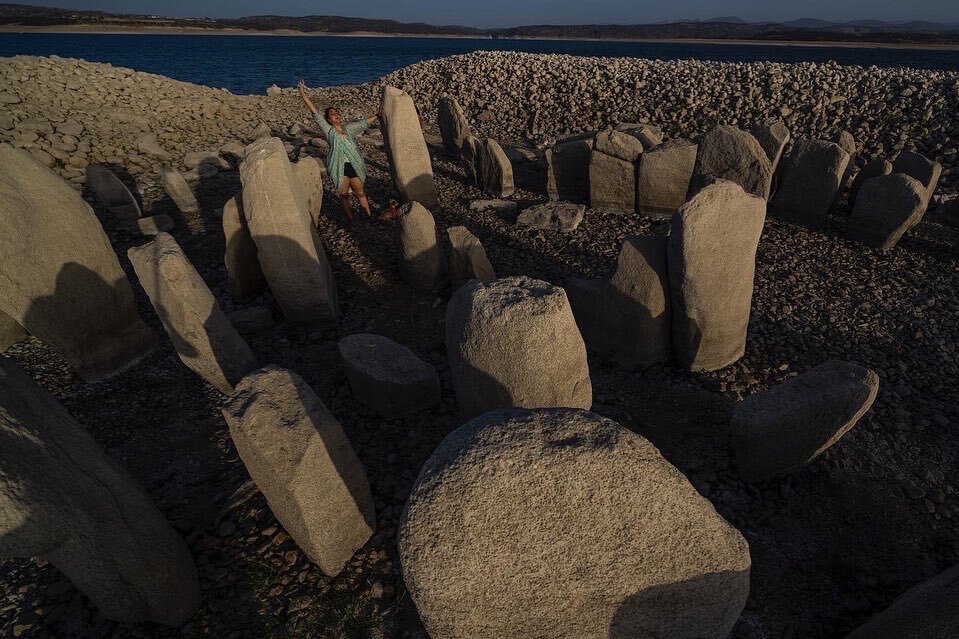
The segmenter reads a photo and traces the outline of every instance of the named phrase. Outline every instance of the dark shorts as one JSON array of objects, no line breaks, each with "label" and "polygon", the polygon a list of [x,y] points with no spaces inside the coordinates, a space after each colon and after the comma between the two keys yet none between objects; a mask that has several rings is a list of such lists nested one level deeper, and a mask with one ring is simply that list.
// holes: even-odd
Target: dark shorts
[{"label": "dark shorts", "polygon": [[351,163],[347,162],[344,166],[344,175],[348,178],[358,178],[358,175],[355,170]]}]

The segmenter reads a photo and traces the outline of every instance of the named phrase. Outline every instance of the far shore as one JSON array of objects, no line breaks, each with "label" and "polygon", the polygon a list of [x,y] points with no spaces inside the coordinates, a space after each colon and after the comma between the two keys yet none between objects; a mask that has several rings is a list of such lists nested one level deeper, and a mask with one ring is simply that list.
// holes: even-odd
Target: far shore
[{"label": "far shore", "polygon": [[[259,31],[236,29],[187,28],[183,27],[134,27],[87,25],[63,25],[48,27],[34,27],[18,25],[0,25],[0,33],[23,34],[41,33],[54,34],[77,34],[106,35],[110,34],[145,35],[207,35],[325,37],[420,38],[490,40],[486,36],[455,34],[380,33],[363,31],[340,33],[318,32],[305,32],[293,30],[281,30]],[[499,38],[503,43],[512,40],[658,43],[663,44],[693,44],[738,45],[792,47],[905,49],[955,51],[959,50],[959,44],[943,44],[825,41],[720,39],[678,38],[666,39],[624,38],[532,37]]]}]

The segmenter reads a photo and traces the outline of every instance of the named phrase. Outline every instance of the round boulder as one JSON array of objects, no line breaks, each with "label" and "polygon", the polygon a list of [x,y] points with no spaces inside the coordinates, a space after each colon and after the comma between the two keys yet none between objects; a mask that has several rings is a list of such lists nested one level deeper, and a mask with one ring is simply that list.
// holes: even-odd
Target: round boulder
[{"label": "round boulder", "polygon": [[673,639],[727,637],[743,608],[749,591],[750,558],[747,543],[648,441],[608,419],[586,411],[563,409],[491,411],[450,434],[425,464],[402,515],[399,532],[400,561],[409,592],[432,639],[514,639],[545,636],[554,639],[665,637]]},{"label": "round boulder", "polygon": [[428,408],[440,402],[440,382],[435,368],[419,358],[408,348],[382,336],[369,334],[359,334],[347,337],[340,341],[338,346],[350,386],[357,400],[386,417],[397,417]]}]

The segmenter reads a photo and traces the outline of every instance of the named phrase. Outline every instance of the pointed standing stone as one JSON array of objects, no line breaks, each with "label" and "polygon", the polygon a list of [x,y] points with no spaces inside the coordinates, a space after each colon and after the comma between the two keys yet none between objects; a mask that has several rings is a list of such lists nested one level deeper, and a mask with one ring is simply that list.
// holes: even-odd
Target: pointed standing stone
[{"label": "pointed standing stone", "polygon": [[438,241],[435,222],[431,212],[417,202],[402,206],[398,216],[398,241],[400,256],[399,268],[402,279],[415,288],[426,290],[437,290],[446,279],[446,265],[444,253]]},{"label": "pointed standing stone", "polygon": [[893,162],[892,173],[903,173],[919,181],[924,187],[926,194],[925,200],[927,208],[930,200],[935,191],[943,169],[942,164],[930,160],[919,153],[908,151],[902,151]]},{"label": "pointed standing stone", "polygon": [[892,174],[892,163],[883,158],[876,158],[865,165],[856,175],[850,187],[848,197],[850,208],[854,208],[855,202],[859,192],[866,181],[872,178]]},{"label": "pointed standing stone", "polygon": [[161,183],[166,193],[174,202],[178,209],[183,213],[194,213],[199,211],[199,205],[194,194],[192,189],[178,170],[165,166],[160,169]]},{"label": "pointed standing stone", "polygon": [[786,146],[790,142],[791,133],[781,120],[775,119],[769,119],[751,129],[752,134],[763,149],[770,161],[773,173],[775,173]]},{"label": "pointed standing stone", "polygon": [[480,157],[483,168],[479,172],[482,179],[482,189],[487,193],[498,198],[508,197],[514,193],[513,173],[511,164],[501,147],[495,140],[488,138],[482,144],[482,150]]},{"label": "pointed standing stone", "polygon": [[304,206],[308,212],[314,226],[319,224],[323,199],[322,167],[319,160],[310,156],[301,157],[299,161],[292,165],[294,175],[299,182],[300,187],[306,200]]},{"label": "pointed standing stone", "polygon": [[748,193],[767,199],[769,198],[772,178],[772,165],[766,151],[752,135],[733,126],[717,126],[707,133],[699,143],[696,165],[690,188],[691,196],[715,179],[729,180],[739,185]]},{"label": "pointed standing stone", "polygon": [[457,100],[450,96],[443,96],[440,100],[438,106],[438,124],[443,141],[444,149],[453,156],[458,156],[463,145],[467,138],[471,136],[470,126]]},{"label": "pointed standing stone", "polygon": [[789,155],[783,163],[782,180],[779,188],[769,204],[769,214],[781,220],[817,227],[822,226],[839,193],[849,160],[849,154],[837,144],[820,140],[799,139],[795,142]]},{"label": "pointed standing stone", "polygon": [[418,114],[412,98],[404,92],[392,86],[386,86],[383,90],[381,105],[382,132],[385,144],[384,149],[389,160],[395,185],[402,199],[406,202],[418,202],[429,209],[438,208],[438,201],[436,197],[430,156],[423,134]]},{"label": "pointed standing stone", "polygon": [[87,165],[86,170],[86,185],[96,196],[99,201],[117,220],[137,220],[141,215],[141,210],[136,200],[127,188],[114,173],[105,167],[97,165]]},{"label": "pointed standing stone", "polygon": [[228,289],[233,300],[237,302],[245,302],[257,296],[266,284],[264,276],[257,257],[257,248],[250,234],[242,205],[242,194],[238,194],[224,205],[222,223],[225,239],[225,251],[224,260],[227,271]]},{"label": "pointed standing stone", "polygon": [[465,226],[449,227],[447,231],[451,246],[449,276],[453,290],[457,289],[471,279],[487,280],[496,278],[495,272],[488,258],[481,242]]},{"label": "pointed standing stone", "polygon": [[866,180],[857,196],[856,203],[847,230],[847,236],[851,239],[887,251],[895,247],[906,232],[921,221],[927,206],[927,189],[917,180],[900,172]]}]

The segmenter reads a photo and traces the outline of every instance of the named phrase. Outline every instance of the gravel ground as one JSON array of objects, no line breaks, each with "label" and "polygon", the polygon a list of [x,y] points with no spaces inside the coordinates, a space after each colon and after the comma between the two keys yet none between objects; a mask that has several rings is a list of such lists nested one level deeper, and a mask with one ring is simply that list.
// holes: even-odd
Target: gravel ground
[{"label": "gravel ground", "polygon": [[[667,365],[629,374],[593,357],[594,410],[649,438],[749,541],[753,561],[751,595],[733,638],[842,637],[910,586],[959,562],[959,498],[954,478],[959,470],[959,400],[953,381],[959,374],[957,232],[931,214],[888,255],[844,240],[848,208],[842,203],[821,231],[768,220],[758,252],[756,282],[746,355],[733,366],[710,374],[691,374]],[[180,363],[165,335],[153,356],[112,381],[86,385],[40,342],[30,339],[7,352],[72,412],[102,446],[136,477],[187,540],[199,567],[203,599],[200,613],[181,629],[110,623],[55,569],[39,560],[0,562],[0,633],[22,637],[426,638],[399,574],[395,544],[396,522],[419,468],[445,435],[459,425],[442,339],[446,294],[413,292],[397,278],[394,228],[379,222],[345,226],[334,195],[327,190],[320,230],[339,284],[343,319],[334,331],[307,332],[284,323],[247,339],[261,361],[292,368],[309,382],[342,424],[369,473],[377,511],[377,531],[338,578],[328,579],[309,563],[279,526],[238,459],[219,411],[223,398]],[[716,80],[697,87],[697,98],[716,105],[716,118],[747,126],[779,105],[795,114],[794,133],[827,135],[839,127],[855,132],[864,156],[893,152],[902,139],[948,165],[936,202],[954,196],[954,135],[959,134],[955,76],[903,70],[883,72],[823,65],[726,65],[692,62],[675,78],[676,63],[566,59],[567,94],[544,79],[524,96],[511,91],[534,73],[559,75],[554,55],[476,54],[416,65],[387,78],[412,89],[433,134],[435,93],[452,89],[484,133],[532,147],[551,137],[615,120],[649,119],[670,134],[698,135],[713,116],[666,111],[705,76]],[[37,154],[48,153],[55,169],[81,189],[83,161],[121,165],[143,193],[145,215],[168,213],[178,222],[174,234],[226,310],[235,308],[226,291],[222,233],[215,211],[240,187],[236,171],[203,178],[196,185],[203,212],[182,216],[157,186],[158,159],[140,150],[136,138],[151,131],[174,159],[246,137],[263,121],[289,141],[293,155],[321,152],[309,144],[310,132],[289,128],[305,118],[294,96],[245,97],[104,66],[54,59],[0,59],[0,137]],[[729,446],[728,416],[736,401],[834,358],[869,366],[881,376],[879,398],[861,423],[813,465],[789,477],[747,486],[739,480]],[[462,168],[434,146],[434,168],[442,210],[434,211],[440,231],[462,223],[481,239],[499,275],[526,274],[560,284],[566,276],[597,276],[612,268],[623,237],[665,231],[663,223],[640,217],[605,215],[588,210],[580,228],[569,236],[514,226],[512,218],[468,211],[468,202],[483,195],[465,182]],[[380,333],[407,345],[440,370],[444,403],[413,418],[382,420],[352,398],[336,353],[336,340],[358,332]],[[596,94],[631,95],[609,88],[609,78],[644,65],[646,75],[634,75],[663,117],[624,110],[617,116],[576,93],[582,77]],[[376,134],[364,141],[373,207],[381,209],[395,196]],[[892,87],[906,139],[879,112],[852,104],[854,86]],[[357,118],[375,110],[376,85],[318,91],[318,103],[336,103]],[[520,206],[544,201],[545,174],[541,163],[515,164]],[[132,282],[125,249],[142,241],[102,218]],[[162,335],[158,319],[136,283],[141,315]],[[818,111],[835,78],[849,96]],[[787,91],[767,90],[766,75],[777,71]],[[904,126],[929,108],[935,111],[920,128]],[[80,135],[56,130],[71,122],[82,126]],[[512,59],[516,73],[496,75]],[[728,96],[709,93],[722,84]],[[274,304],[267,294],[255,303]]]}]

